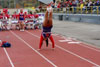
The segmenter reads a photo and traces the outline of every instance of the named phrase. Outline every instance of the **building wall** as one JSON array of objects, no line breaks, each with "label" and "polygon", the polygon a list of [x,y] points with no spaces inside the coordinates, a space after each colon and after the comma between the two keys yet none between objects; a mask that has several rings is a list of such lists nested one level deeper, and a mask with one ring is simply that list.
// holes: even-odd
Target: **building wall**
[{"label": "building wall", "polygon": [[21,8],[28,7],[32,7],[37,5],[37,1],[39,0],[0,0],[0,8]]}]

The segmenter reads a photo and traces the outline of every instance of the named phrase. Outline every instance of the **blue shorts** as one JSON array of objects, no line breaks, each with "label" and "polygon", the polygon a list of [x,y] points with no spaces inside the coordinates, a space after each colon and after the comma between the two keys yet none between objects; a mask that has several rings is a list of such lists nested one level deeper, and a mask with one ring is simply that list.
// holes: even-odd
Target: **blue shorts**
[{"label": "blue shorts", "polygon": [[42,32],[43,37],[45,38],[49,38],[51,36],[51,32]]},{"label": "blue shorts", "polygon": [[18,21],[23,22],[25,20],[20,20]]}]

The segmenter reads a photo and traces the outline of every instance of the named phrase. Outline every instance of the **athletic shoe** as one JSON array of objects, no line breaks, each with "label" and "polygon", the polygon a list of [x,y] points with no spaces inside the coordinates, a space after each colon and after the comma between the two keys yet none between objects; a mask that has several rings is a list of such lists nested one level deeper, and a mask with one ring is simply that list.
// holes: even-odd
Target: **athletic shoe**
[{"label": "athletic shoe", "polygon": [[24,31],[24,29],[21,30]]},{"label": "athletic shoe", "polygon": [[24,29],[19,30],[22,31],[24,31]]},{"label": "athletic shoe", "polygon": [[47,7],[47,11],[50,12],[54,11],[53,10],[52,7]]}]

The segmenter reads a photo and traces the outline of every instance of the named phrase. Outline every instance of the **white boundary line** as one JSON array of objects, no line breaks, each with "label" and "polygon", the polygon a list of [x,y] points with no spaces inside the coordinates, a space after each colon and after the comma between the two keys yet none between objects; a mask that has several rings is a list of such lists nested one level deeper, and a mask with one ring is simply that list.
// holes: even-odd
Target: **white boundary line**
[{"label": "white boundary line", "polygon": [[15,67],[7,51],[6,48],[3,48],[5,53],[6,53],[6,55],[11,65],[11,67]]},{"label": "white boundary line", "polygon": [[96,49],[94,46],[94,48],[87,46],[89,45],[78,44],[78,45],[91,49],[95,51],[100,52],[100,50]]},{"label": "white boundary line", "polygon": [[31,44],[29,44],[25,41],[19,36],[13,32],[11,31],[10,30],[11,33],[24,43],[30,48],[34,51],[40,56],[53,66],[56,67],[57,67],[55,64],[44,56],[31,46],[29,45]]},{"label": "white boundary line", "polygon": [[[84,42],[79,41],[77,42],[82,42],[80,44],[76,44],[90,49],[91,49],[95,51],[100,52],[99,48],[95,47],[97,46],[89,45],[85,43],[83,43],[87,45],[85,45],[81,44]],[[67,39],[66,37],[62,36],[62,38]],[[72,39],[74,40],[73,38]],[[75,40],[77,41],[76,39]]]},{"label": "white boundary line", "polygon": [[[98,67],[100,67],[100,65],[97,64],[87,59],[76,54],[70,51],[59,46],[55,44],[56,47],[62,50],[75,56],[85,61],[87,61],[87,62],[92,64]],[[27,31],[26,32],[30,34],[31,34],[31,35],[36,37],[39,38],[41,38],[39,36],[35,35],[34,34]]]},{"label": "white boundary line", "polygon": [[[100,50],[100,47],[95,46],[90,44],[85,43],[83,44],[87,44],[83,46],[85,47],[85,46],[95,49],[100,52],[99,48]],[[84,43],[81,41],[80,41],[80,42]]]}]

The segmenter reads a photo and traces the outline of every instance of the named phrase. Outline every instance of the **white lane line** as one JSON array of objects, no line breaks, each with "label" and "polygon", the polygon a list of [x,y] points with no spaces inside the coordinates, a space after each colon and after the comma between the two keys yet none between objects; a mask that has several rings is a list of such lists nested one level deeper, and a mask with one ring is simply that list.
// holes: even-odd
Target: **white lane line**
[{"label": "white lane line", "polygon": [[9,61],[11,65],[11,67],[15,67],[7,51],[6,48],[3,48]]},{"label": "white lane line", "polygon": [[10,30],[11,33],[24,43],[30,48],[34,51],[40,56],[44,59],[49,63],[55,67],[57,67],[57,65],[56,65],[51,61],[45,57],[45,56],[40,53],[35,49],[31,46],[29,45],[31,44],[29,44],[25,41],[19,36],[13,32],[11,31]]},{"label": "white lane line", "polygon": [[60,48],[60,49],[73,55],[79,58],[92,64],[98,67],[100,67],[100,65],[97,64],[87,59],[76,54],[72,52],[61,47],[57,45],[55,46],[59,48]]},{"label": "white lane line", "polygon": [[[75,56],[85,61],[87,61],[87,62],[99,67],[100,67],[100,65],[97,64],[87,59],[76,54],[70,51],[59,46],[55,44],[56,47],[62,50]],[[26,32],[30,34],[31,34],[31,35],[36,37],[39,38],[40,38],[40,37],[34,34],[27,31]],[[51,43],[51,42],[50,41],[50,43]]]},{"label": "white lane line", "polygon": [[73,42],[68,42],[68,44],[80,44],[80,42],[76,42],[72,41]]},{"label": "white lane line", "polygon": [[96,47],[93,48],[82,44],[77,44],[86,48],[87,48],[91,49],[95,51],[100,52],[100,50],[96,49]]},{"label": "white lane line", "polygon": [[[84,42],[78,41],[81,43],[77,45],[79,45],[84,47],[87,48],[91,49],[95,51],[100,52],[100,51],[96,46],[85,44],[87,43],[83,43],[86,45],[81,44]],[[65,36],[62,36],[62,38],[67,39]],[[70,36],[71,39],[76,40],[75,38],[71,38]],[[68,39],[69,39],[69,38],[68,37]]]},{"label": "white lane line", "polygon": [[97,66],[92,66],[95,67],[99,67]]},{"label": "white lane line", "polygon": [[59,42],[71,42],[73,40],[59,40]]},{"label": "white lane line", "polygon": [[70,40],[66,39],[68,40],[64,39],[66,40],[59,40],[59,42],[67,42],[69,44],[80,44],[81,42],[76,41],[76,42],[69,39]]}]

